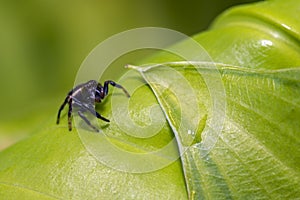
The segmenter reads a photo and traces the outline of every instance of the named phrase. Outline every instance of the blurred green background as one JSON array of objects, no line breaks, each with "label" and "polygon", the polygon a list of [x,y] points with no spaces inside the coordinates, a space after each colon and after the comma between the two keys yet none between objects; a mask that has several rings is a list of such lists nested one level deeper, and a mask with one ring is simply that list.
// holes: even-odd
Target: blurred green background
[{"label": "blurred green background", "polygon": [[138,27],[151,26],[163,27],[173,29],[189,35],[195,34],[208,28],[213,19],[224,10],[234,5],[252,2],[255,0],[191,0],[187,1],[157,0],[120,0],[116,1],[100,0],[74,0],[70,1],[38,0],[17,1],[13,0],[0,0],[0,89],[1,93],[0,104],[0,150],[5,148],[41,128],[51,120],[55,123],[56,113],[66,94],[72,87],[78,69],[85,58],[94,47],[102,41],[119,32]]}]

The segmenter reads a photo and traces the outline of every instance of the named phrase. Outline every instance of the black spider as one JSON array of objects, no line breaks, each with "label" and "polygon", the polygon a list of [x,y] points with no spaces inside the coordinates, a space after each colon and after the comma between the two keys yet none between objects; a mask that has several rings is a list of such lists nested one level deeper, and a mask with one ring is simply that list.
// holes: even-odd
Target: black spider
[{"label": "black spider", "polygon": [[72,129],[72,113],[73,107],[78,109],[77,113],[88,125],[98,132],[99,130],[91,124],[89,120],[84,116],[84,112],[88,111],[94,115],[98,118],[104,121],[109,122],[109,120],[99,114],[95,109],[95,103],[100,103],[102,99],[106,97],[108,93],[108,86],[109,84],[115,87],[122,89],[127,96],[130,97],[129,93],[120,85],[110,80],[105,81],[103,86],[95,80],[91,80],[87,82],[78,85],[69,92],[66,98],[58,111],[57,122],[55,123],[59,124],[61,111],[62,111],[67,103],[69,105],[68,116],[68,123],[69,131],[73,130]]}]

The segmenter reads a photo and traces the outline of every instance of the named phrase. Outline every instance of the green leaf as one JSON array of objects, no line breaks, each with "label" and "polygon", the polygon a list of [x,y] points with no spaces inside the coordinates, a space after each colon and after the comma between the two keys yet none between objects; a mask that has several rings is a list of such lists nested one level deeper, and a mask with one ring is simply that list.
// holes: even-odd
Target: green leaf
[{"label": "green leaf", "polygon": [[[0,193],[2,198],[10,198],[10,193],[17,199],[45,199],[49,198],[60,199],[108,199],[112,198],[131,199],[163,199],[174,198],[186,199],[187,195],[183,176],[180,161],[172,160],[167,167],[163,166],[156,170],[146,170],[146,174],[141,170],[134,173],[127,168],[127,164],[133,167],[139,164],[147,163],[148,159],[142,162],[137,158],[139,153],[148,152],[153,152],[173,140],[173,135],[160,109],[156,116],[160,115],[162,127],[159,133],[149,139],[132,137],[120,129],[112,116],[110,98],[127,100],[126,96],[116,91],[116,93],[109,95],[98,111],[112,121],[108,124],[93,119],[93,123],[100,122],[102,133],[95,133],[83,124],[78,125],[79,129],[75,129],[71,132],[68,131],[66,117],[63,117],[59,126],[55,125],[55,119],[50,121],[47,128],[27,139],[0,153]],[[134,117],[136,124],[148,123],[148,119],[142,116],[149,116],[148,111],[153,108],[153,104],[157,106],[157,102],[148,87],[144,85],[137,90],[130,99],[130,106],[133,111],[143,108],[138,116]],[[114,145],[123,150],[129,157],[120,157],[121,168],[113,168],[105,158],[113,158],[113,152],[109,149]],[[133,73],[131,85],[141,85],[138,73]],[[171,152],[178,157],[176,143],[171,143]],[[155,154],[147,156],[157,161],[161,161],[160,156]],[[123,101],[114,103],[114,108],[120,108]],[[129,155],[136,155],[136,160],[132,164]],[[106,153],[103,157],[95,155],[95,151],[99,153]]]},{"label": "green leaf", "polygon": [[208,52],[214,61],[224,63],[231,64],[237,66],[252,68],[279,69],[300,66],[300,31],[299,0],[272,0],[258,3],[235,7],[228,10],[218,17],[211,26],[211,30],[195,36],[195,38]]},{"label": "green leaf", "polygon": [[[195,199],[253,198],[280,199],[293,199],[300,196],[300,148],[300,128],[299,124],[300,114],[300,68],[280,70],[255,70],[214,63],[188,62],[175,62],[142,67],[128,66],[139,71],[150,86],[159,102],[178,141],[186,181],[190,198]],[[221,120],[222,126],[220,130],[220,123],[213,120],[216,114],[220,117],[216,120]],[[217,85],[220,80],[223,84],[223,88]],[[215,111],[212,107],[219,107]],[[217,97],[214,93],[219,93]],[[182,99],[179,95],[184,95]]]},{"label": "green leaf", "polygon": [[[167,69],[177,69],[172,73],[179,73],[179,79],[164,73],[157,67],[141,72],[157,96],[158,103],[148,87],[144,85],[134,92],[128,103],[130,117],[139,125],[139,130],[145,128],[145,132],[141,132],[141,138],[130,137],[126,128],[122,129],[118,126],[120,120],[112,115],[123,116],[123,95],[111,95],[97,108],[100,113],[112,120],[109,126],[100,122],[102,134],[94,134],[86,130],[79,121],[79,129],[68,133],[65,116],[60,126],[54,126],[55,118],[45,125],[37,134],[0,153],[0,196],[5,199],[13,197],[19,199],[46,198],[78,199],[113,198],[136,199],[187,199],[187,190],[190,198],[207,198],[216,199],[233,198],[242,199],[249,198],[282,199],[299,197],[299,113],[299,69],[271,70],[300,66],[298,0],[278,1],[274,0],[231,10],[221,16],[214,24],[210,30],[194,37],[208,52],[214,61],[231,64],[226,66],[216,64],[219,74],[202,65],[195,68],[186,65],[180,70],[180,63],[175,67],[170,63]],[[140,158],[133,162],[126,162],[127,157],[120,157],[121,169],[111,167],[109,157],[111,151],[106,151],[107,143],[102,146],[97,146],[97,141],[106,141],[132,154],[148,154],[151,160]],[[146,169],[147,173],[130,173],[129,170],[136,170],[135,165],[143,167],[150,161],[157,161],[162,168],[155,167],[157,171]],[[175,61],[174,57],[161,53],[148,60],[149,63],[161,63]],[[125,88],[139,86],[141,81],[138,75],[131,72],[132,79],[140,80],[125,84]],[[159,132],[153,137],[145,139],[152,131],[151,121],[157,124]],[[167,144],[171,144],[169,149],[161,154],[156,152]],[[96,152],[100,152],[103,157],[109,160],[100,160]],[[182,155],[181,160],[174,161],[178,152]],[[178,151],[173,140],[174,134],[178,143]],[[129,126],[129,128],[136,137],[136,130]],[[180,48],[190,49],[182,42]],[[169,79],[176,82],[169,86]],[[195,102],[198,108],[191,107]],[[149,80],[155,77],[155,82]],[[222,133],[217,132],[221,127]],[[169,158],[170,165],[166,165]],[[75,133],[80,130],[80,135]]]}]

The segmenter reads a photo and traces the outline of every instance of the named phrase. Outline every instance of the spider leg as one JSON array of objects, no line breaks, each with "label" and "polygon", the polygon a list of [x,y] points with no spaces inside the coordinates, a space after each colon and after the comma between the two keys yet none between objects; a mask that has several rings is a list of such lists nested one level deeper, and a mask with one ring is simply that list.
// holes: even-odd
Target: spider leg
[{"label": "spider leg", "polygon": [[81,111],[78,111],[78,114],[86,123],[88,125],[92,128],[97,132],[99,132],[99,131],[96,127],[91,124],[91,123],[84,115]]},{"label": "spider leg", "polygon": [[110,122],[110,120],[100,115],[97,111],[90,108],[86,106],[83,107],[99,119],[104,120],[102,121]]},{"label": "spider leg", "polygon": [[68,126],[70,132],[72,129],[72,99],[70,99],[68,103],[69,104],[68,117]]},{"label": "spider leg", "polygon": [[94,111],[95,113],[95,115],[97,118],[107,122],[110,122],[110,120],[102,116],[96,111]]},{"label": "spider leg", "polygon": [[61,111],[63,110],[65,106],[70,100],[70,96],[68,95],[63,103],[60,107],[58,112],[56,124],[59,124],[60,120]]},{"label": "spider leg", "polygon": [[108,93],[108,86],[109,84],[115,87],[122,89],[124,93],[125,93],[127,97],[131,97],[130,96],[126,89],[122,86],[118,84],[111,80],[108,80],[104,82],[104,92],[106,96]]}]

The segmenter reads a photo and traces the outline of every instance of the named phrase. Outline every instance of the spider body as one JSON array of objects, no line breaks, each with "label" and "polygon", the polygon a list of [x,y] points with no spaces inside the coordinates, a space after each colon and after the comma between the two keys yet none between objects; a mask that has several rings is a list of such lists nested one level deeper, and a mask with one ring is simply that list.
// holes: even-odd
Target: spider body
[{"label": "spider body", "polygon": [[99,130],[94,126],[89,121],[84,114],[84,112],[89,112],[98,118],[104,121],[109,122],[109,120],[99,114],[95,109],[94,103],[99,103],[107,96],[108,92],[108,86],[111,85],[115,87],[119,88],[123,90],[127,97],[130,97],[129,93],[127,92],[125,88],[118,84],[113,81],[109,80],[105,81],[103,86],[95,80],[90,80],[90,81],[78,85],[69,92],[62,105],[60,106],[57,117],[57,125],[60,121],[60,116],[61,112],[68,103],[69,108],[68,111],[68,127],[70,132],[72,129],[72,117],[73,109],[76,110],[77,114],[93,129],[98,132]]}]

